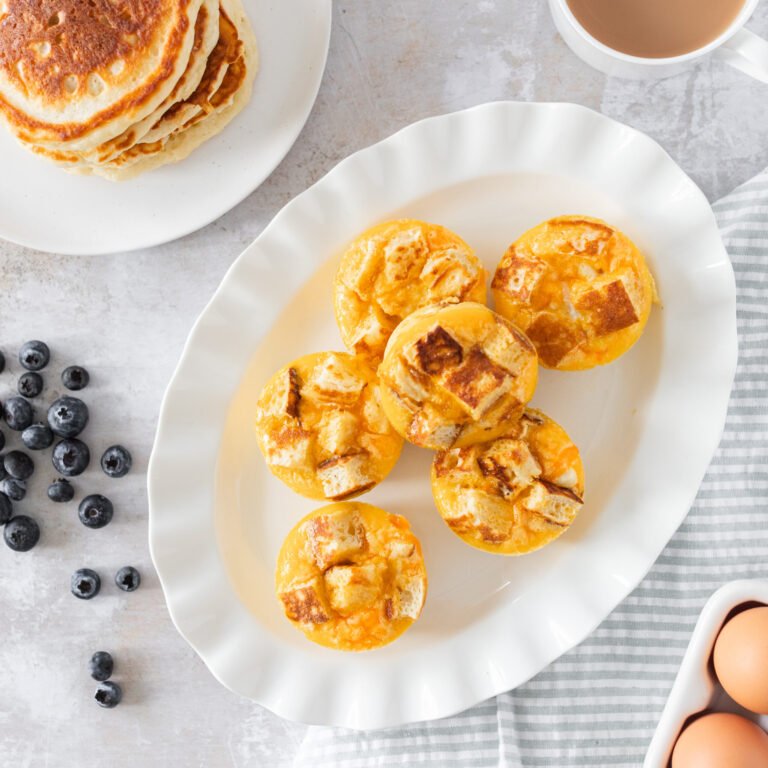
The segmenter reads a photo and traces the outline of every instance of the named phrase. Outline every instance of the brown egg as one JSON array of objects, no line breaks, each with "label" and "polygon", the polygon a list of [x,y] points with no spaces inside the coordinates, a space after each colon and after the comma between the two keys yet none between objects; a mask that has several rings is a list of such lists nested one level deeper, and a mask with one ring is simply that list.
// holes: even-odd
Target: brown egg
[{"label": "brown egg", "polygon": [[714,651],[714,662],[716,674],[723,687],[732,699],[745,708],[755,713],[768,714],[768,607],[764,606],[742,612],[727,622],[717,638]]},{"label": "brown egg", "polygon": [[696,720],[683,731],[674,748],[672,756],[672,768],[766,768],[768,764],[768,735],[756,724],[739,715],[722,713],[714,713],[702,717]]}]

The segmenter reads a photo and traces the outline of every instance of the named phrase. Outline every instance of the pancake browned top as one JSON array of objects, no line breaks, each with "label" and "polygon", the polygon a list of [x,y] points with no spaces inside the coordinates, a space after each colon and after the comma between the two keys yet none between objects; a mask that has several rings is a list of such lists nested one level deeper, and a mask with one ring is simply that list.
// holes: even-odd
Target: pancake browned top
[{"label": "pancake browned top", "polygon": [[166,86],[159,99],[165,98],[187,65],[179,67],[182,49],[191,47],[191,27],[200,5],[198,0],[123,0],[118,4],[105,0],[5,0],[5,12],[0,11],[0,108],[11,126],[23,140],[56,142],[77,139],[126,112],[136,115],[146,106]]}]

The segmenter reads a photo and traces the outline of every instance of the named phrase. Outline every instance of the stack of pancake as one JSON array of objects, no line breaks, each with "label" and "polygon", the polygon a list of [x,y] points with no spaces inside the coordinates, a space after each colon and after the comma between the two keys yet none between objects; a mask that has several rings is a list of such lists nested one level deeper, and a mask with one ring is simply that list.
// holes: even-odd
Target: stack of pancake
[{"label": "stack of pancake", "polygon": [[256,41],[240,0],[0,0],[0,115],[21,144],[73,172],[121,180],[183,158],[209,138],[220,132],[247,103],[258,65]]}]

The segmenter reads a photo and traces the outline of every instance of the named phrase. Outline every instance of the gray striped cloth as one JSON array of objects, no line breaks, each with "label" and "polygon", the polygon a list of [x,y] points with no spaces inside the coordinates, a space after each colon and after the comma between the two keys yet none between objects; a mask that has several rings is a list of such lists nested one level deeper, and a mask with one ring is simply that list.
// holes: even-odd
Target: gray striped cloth
[{"label": "gray striped cloth", "polygon": [[396,729],[359,733],[338,729],[311,727],[299,747],[294,763],[297,768],[372,768],[376,766],[548,767],[599,766],[637,768],[642,762],[701,608],[715,589],[736,578],[768,577],[768,281],[768,170],[720,201],[714,208],[736,273],[740,359],[723,438],[688,517],[639,587],[577,648],[560,658],[527,684],[451,718]]}]

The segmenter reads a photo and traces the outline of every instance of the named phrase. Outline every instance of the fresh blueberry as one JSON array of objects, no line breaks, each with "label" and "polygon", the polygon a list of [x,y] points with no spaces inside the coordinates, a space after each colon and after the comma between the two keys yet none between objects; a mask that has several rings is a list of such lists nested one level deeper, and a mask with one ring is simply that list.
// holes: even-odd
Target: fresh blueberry
[{"label": "fresh blueberry", "polygon": [[20,451],[13,450],[6,454],[3,459],[3,465],[8,475],[12,478],[18,480],[27,480],[34,472],[34,463],[28,455]]},{"label": "fresh blueberry", "polygon": [[108,652],[100,651],[93,654],[89,662],[89,669],[91,677],[99,682],[103,682],[107,680],[112,676],[114,665],[113,658]]},{"label": "fresh blueberry", "polygon": [[20,395],[27,398],[33,398],[39,396],[43,389],[43,378],[38,372],[26,372],[18,380],[17,388]]},{"label": "fresh blueberry", "polygon": [[74,437],[81,433],[88,423],[89,413],[87,406],[81,399],[68,396],[63,396],[55,401],[50,407],[47,416],[49,425],[55,434],[67,438]]},{"label": "fresh blueberry", "polygon": [[33,424],[23,431],[21,435],[21,440],[26,447],[31,450],[42,450],[51,446],[54,439],[53,433],[47,425],[41,424]]},{"label": "fresh blueberry", "polygon": [[10,397],[4,404],[3,410],[5,419],[9,428],[15,431],[22,431],[28,427],[33,421],[33,411],[32,407],[28,401],[22,397]]},{"label": "fresh blueberry", "polygon": [[97,494],[86,496],[79,504],[78,511],[80,521],[87,527],[97,529],[106,526],[111,520],[113,516],[114,510],[112,502],[104,496]]},{"label": "fresh blueberry", "polygon": [[0,482],[0,491],[14,501],[22,501],[26,494],[27,488],[26,481],[16,479],[8,477]]},{"label": "fresh blueberry", "polygon": [[88,600],[94,597],[99,593],[101,584],[99,575],[94,571],[88,568],[84,568],[76,571],[71,578],[71,591],[74,596],[80,599]]},{"label": "fresh blueberry", "polygon": [[122,590],[126,592],[133,592],[140,586],[141,578],[140,574],[133,566],[124,566],[116,573],[115,580],[116,585]]},{"label": "fresh blueberry", "polygon": [[63,503],[71,501],[74,497],[75,492],[73,487],[70,482],[62,478],[56,480],[48,487],[47,494],[51,501],[59,503]]},{"label": "fresh blueberry", "polygon": [[8,496],[3,493],[0,493],[0,525],[4,525],[12,518],[12,503]]},{"label": "fresh blueberry", "polygon": [[90,453],[86,444],[77,439],[65,439],[57,443],[54,447],[52,454],[52,464],[59,474],[69,477],[80,475],[87,467],[90,461]]},{"label": "fresh blueberry", "polygon": [[78,391],[84,389],[89,383],[89,374],[87,370],[80,366],[70,366],[65,369],[61,375],[62,384],[68,389],[74,391]]},{"label": "fresh blueberry", "polygon": [[108,708],[113,708],[119,704],[122,699],[122,689],[118,684],[112,681],[106,681],[101,683],[97,688],[94,697],[96,701],[101,707]]},{"label": "fresh blueberry", "polygon": [[4,354],[0,351],[0,373],[2,373],[5,367],[5,358]]},{"label": "fresh blueberry", "polygon": [[3,532],[5,543],[14,551],[24,552],[33,548],[39,540],[40,534],[40,530],[38,525],[35,520],[27,516],[19,515],[12,518],[6,525]]},{"label": "fresh blueberry", "polygon": [[6,439],[4,434],[1,430],[0,432],[0,452],[5,446]]},{"label": "fresh blueberry", "polygon": [[114,445],[106,449],[101,459],[101,466],[103,470],[109,477],[116,478],[120,478],[126,475],[130,470],[132,466],[132,457],[129,451],[124,447],[120,445]]},{"label": "fresh blueberry", "polygon": [[37,340],[32,340],[23,344],[19,353],[19,361],[23,368],[30,371],[38,371],[44,368],[48,363],[50,359],[50,351],[48,347],[44,342]]}]

